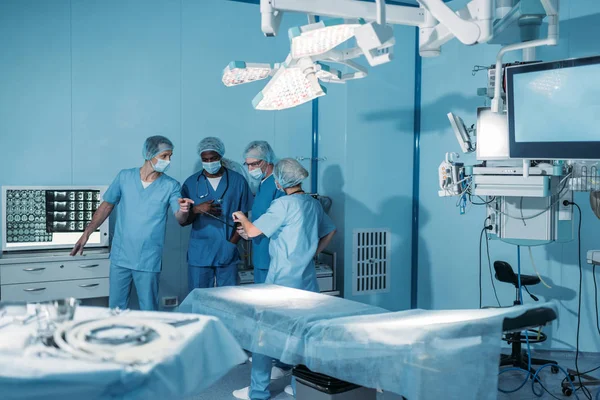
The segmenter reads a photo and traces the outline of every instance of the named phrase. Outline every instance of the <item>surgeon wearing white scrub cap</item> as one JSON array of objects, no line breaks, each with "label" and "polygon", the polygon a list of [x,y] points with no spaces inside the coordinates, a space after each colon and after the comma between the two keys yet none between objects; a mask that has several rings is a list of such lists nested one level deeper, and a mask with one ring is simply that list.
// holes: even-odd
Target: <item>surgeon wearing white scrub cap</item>
[{"label": "surgeon wearing white scrub cap", "polygon": [[[251,238],[263,235],[270,239],[269,248],[271,259],[265,283],[272,284],[315,292],[319,292],[314,261],[314,257],[326,248],[336,232],[334,224],[324,211],[320,202],[304,192],[301,182],[309,176],[306,170],[296,159],[286,158],[276,163],[273,173],[276,185],[285,195],[273,201],[265,214],[251,223],[242,211],[233,213],[233,220],[241,223],[244,234]],[[269,385],[271,374],[272,359],[264,355],[254,353],[253,358],[250,390],[246,394],[238,391],[233,394],[238,398],[265,399],[270,398]]]}]

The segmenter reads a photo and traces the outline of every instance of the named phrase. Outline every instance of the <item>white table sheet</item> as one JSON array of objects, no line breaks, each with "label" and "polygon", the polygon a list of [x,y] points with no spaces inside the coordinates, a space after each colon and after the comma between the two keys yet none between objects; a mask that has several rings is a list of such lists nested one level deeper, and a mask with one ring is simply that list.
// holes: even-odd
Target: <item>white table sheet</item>
[{"label": "white table sheet", "polygon": [[[0,319],[0,396],[1,400],[27,399],[94,400],[98,399],[157,400],[186,398],[198,394],[216,382],[235,366],[245,361],[247,357],[235,339],[216,317],[198,315],[199,321],[176,328],[181,335],[172,354],[156,362],[141,366],[127,366],[106,362],[92,362],[52,356],[41,357],[32,355],[31,347],[26,347],[27,338],[36,331],[36,321],[26,325],[10,324],[6,316]],[[147,312],[132,311],[119,316],[123,318],[139,318],[159,320],[180,320],[191,316],[177,313]],[[79,307],[73,320],[82,320],[106,317],[110,315],[106,308]]]}]

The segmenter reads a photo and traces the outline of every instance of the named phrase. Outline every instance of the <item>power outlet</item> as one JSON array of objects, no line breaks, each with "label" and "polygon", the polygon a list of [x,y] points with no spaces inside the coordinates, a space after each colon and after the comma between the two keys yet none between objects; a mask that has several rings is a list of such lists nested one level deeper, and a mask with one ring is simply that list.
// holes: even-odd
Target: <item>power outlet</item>
[{"label": "power outlet", "polygon": [[564,205],[565,200],[572,202],[573,200],[573,192],[569,190],[561,197],[558,203],[559,205],[559,210],[558,217],[559,221],[569,221],[573,219],[573,206],[570,204]]},{"label": "power outlet", "polygon": [[162,303],[163,307],[168,308],[173,308],[178,306],[179,305],[177,296],[173,296],[169,297],[163,297],[162,299]]}]

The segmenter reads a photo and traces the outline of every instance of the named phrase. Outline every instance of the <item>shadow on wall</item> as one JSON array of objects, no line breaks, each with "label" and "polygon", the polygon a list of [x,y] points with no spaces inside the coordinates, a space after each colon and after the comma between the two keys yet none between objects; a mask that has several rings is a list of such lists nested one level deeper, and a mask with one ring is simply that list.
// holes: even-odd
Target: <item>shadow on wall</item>
[{"label": "shadow on wall", "polygon": [[[563,302],[567,302],[576,298],[577,292],[572,289],[558,285],[551,279],[545,276],[541,276],[542,280],[551,287],[549,289],[541,283],[534,286],[529,287],[530,292],[539,298],[541,302],[546,302],[555,301],[561,304],[562,308],[571,314],[575,315],[577,314],[565,307]],[[549,327],[543,329],[547,336],[547,341],[539,345],[542,348],[552,348],[553,340],[563,345],[566,344],[553,338],[553,332],[559,329],[562,319],[559,315],[558,319],[552,322],[556,329]],[[523,295],[524,303],[529,303],[534,302],[524,290]],[[561,310],[559,307],[559,313],[560,315]]]},{"label": "shadow on wall", "polygon": [[[600,46],[589,38],[600,37],[600,14],[593,14],[560,22],[560,37],[569,40],[568,46],[561,46],[541,49],[540,58],[544,60],[550,60],[574,57],[584,57],[600,54]],[[434,102],[421,104],[421,111],[423,118],[427,118],[428,123],[421,126],[421,134],[445,134],[450,127],[446,114],[451,111],[459,113],[464,112],[474,115],[477,107],[484,107],[486,98],[476,96],[475,90],[472,96],[468,96],[458,93],[448,93],[439,98]],[[414,109],[391,108],[379,111],[362,114],[363,120],[368,122],[387,121],[397,121],[397,130],[405,130],[405,121],[414,117]],[[520,58],[520,52],[510,52],[505,58],[505,62],[513,61]],[[477,81],[479,87],[485,87],[486,79],[483,74]],[[472,65],[457,65],[456,67],[470,69]],[[483,65],[491,64],[494,60],[482,60]],[[543,36],[547,28],[542,28]],[[474,123],[466,120],[466,124]]]},{"label": "shadow on wall", "polygon": [[[381,304],[382,307],[386,306],[391,307],[393,311],[410,309],[411,297],[412,259],[412,211],[413,201],[412,197],[406,196],[393,196],[383,201],[377,212],[375,222],[381,224],[381,227],[390,227],[392,235],[391,241],[392,247],[391,258],[392,264],[391,291],[394,303]],[[421,247],[419,255],[423,257],[423,261],[425,265],[429,265],[429,254],[426,247]],[[424,208],[420,212],[420,217],[426,223],[429,218],[429,213]],[[417,243],[422,243],[421,239],[417,237]],[[377,302],[376,294],[373,301]],[[396,275],[401,274],[400,278]]]},{"label": "shadow on wall", "polygon": [[[392,287],[393,299],[384,299],[387,295],[377,294],[365,295],[355,300],[396,310],[409,308],[410,304],[411,242],[412,198],[408,196],[395,196],[385,199],[375,211],[346,193],[344,189],[345,180],[340,165],[330,165],[324,171],[322,180],[323,194],[332,198],[333,203],[330,215],[336,224],[339,233],[334,238],[331,248],[338,252],[338,288],[344,288],[345,274],[352,273],[352,261],[345,259],[345,255],[349,255],[346,246],[352,246],[352,230],[366,228],[389,228],[391,232]],[[426,223],[429,217],[426,211],[422,210],[422,217]],[[428,264],[428,253],[424,251],[424,262]],[[348,297],[353,293],[346,293]]]},{"label": "shadow on wall", "polygon": [[344,240],[345,224],[345,203],[346,197],[343,188],[345,183],[340,165],[330,165],[324,171],[322,177],[322,185],[323,190],[320,194],[330,197],[332,201],[332,206],[329,215],[333,220],[336,225],[337,233],[334,237],[330,246],[333,251],[337,252],[337,272],[336,283],[337,289],[341,291],[341,295],[344,296],[345,262],[344,252],[345,246]]},{"label": "shadow on wall", "polygon": [[[446,131],[450,126],[446,115],[448,111],[459,112],[463,111],[470,113],[474,112],[476,108],[484,105],[484,98],[475,96],[467,96],[457,93],[452,93],[444,96],[432,103],[421,105],[421,115],[428,117],[428,123],[421,126],[421,134],[428,134],[437,133],[446,135]],[[406,131],[406,120],[414,118],[414,108],[406,109],[390,109],[367,113],[362,114],[363,120],[367,122],[392,121],[397,121],[396,126],[398,131]]]},{"label": "shadow on wall", "polygon": [[427,245],[427,241],[421,238],[420,229],[426,226],[430,220],[430,213],[421,202],[419,208],[419,225],[418,244],[418,267],[417,284],[418,290],[417,307],[421,309],[431,309],[433,303],[431,267],[430,253]]}]

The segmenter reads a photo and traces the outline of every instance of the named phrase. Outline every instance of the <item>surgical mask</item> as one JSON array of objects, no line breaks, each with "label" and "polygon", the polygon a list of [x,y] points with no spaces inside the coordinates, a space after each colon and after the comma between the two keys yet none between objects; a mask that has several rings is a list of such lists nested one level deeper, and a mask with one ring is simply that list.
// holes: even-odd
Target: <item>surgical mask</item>
[{"label": "surgical mask", "polygon": [[276,184],[276,188],[277,190],[282,192],[285,193],[285,191],[277,182]]},{"label": "surgical mask", "polygon": [[254,169],[249,171],[249,175],[253,178],[257,180],[261,180],[264,176],[265,174],[260,168],[256,168]]},{"label": "surgical mask", "polygon": [[166,171],[169,167],[170,165],[170,161],[168,160],[161,159],[157,159],[156,165],[151,163],[153,168],[156,172],[162,173]]},{"label": "surgical mask", "polygon": [[220,161],[216,161],[214,162],[204,162],[202,163],[203,167],[204,170],[210,174],[214,174],[218,172],[221,168],[221,163]]}]

